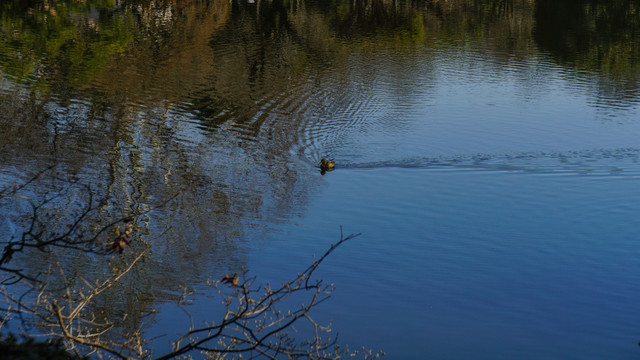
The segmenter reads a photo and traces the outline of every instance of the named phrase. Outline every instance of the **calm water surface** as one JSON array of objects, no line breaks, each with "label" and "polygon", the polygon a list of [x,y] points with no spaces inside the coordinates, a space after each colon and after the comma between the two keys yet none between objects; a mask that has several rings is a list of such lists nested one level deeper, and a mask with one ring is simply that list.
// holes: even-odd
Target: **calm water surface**
[{"label": "calm water surface", "polygon": [[[277,283],[302,270],[344,232],[363,234],[332,253],[317,274],[337,287],[331,299],[317,308],[316,317],[332,324],[342,343],[384,350],[393,359],[638,359],[640,332],[640,247],[636,245],[640,223],[640,81],[638,2],[462,1],[249,2],[231,1],[77,3],[67,2],[4,5],[0,62],[0,180],[3,185],[21,181],[55,162],[58,177],[76,177],[106,199],[99,212],[106,219],[159,207],[137,219],[141,240],[154,240],[152,253],[115,297],[124,301],[106,302],[109,312],[129,311],[144,328],[158,352],[168,348],[176,324],[189,324],[175,304],[184,287],[196,292],[189,308],[199,321],[210,315],[209,302],[219,300],[203,285],[206,279],[245,267],[263,281]],[[2,231],[15,237],[24,231],[25,206],[2,201]],[[322,156],[336,159],[337,169],[322,176],[315,166]],[[62,263],[74,270],[87,259],[70,256]],[[56,184],[44,181],[31,190],[34,195]],[[177,193],[177,197],[165,206],[157,205]],[[23,263],[38,269],[36,258]]]}]

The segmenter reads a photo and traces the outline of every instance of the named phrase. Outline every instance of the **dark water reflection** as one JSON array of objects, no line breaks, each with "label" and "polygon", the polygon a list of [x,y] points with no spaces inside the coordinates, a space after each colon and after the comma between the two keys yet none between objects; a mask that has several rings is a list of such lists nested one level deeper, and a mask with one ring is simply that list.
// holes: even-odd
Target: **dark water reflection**
[{"label": "dark water reflection", "polygon": [[[0,185],[18,182],[56,162],[57,179],[79,178],[103,199],[92,225],[154,208],[137,219],[141,240],[153,242],[153,252],[136,273],[101,305],[107,314],[135,314],[121,324],[123,333],[144,322],[149,334],[158,335],[182,316],[170,304],[186,289],[202,289],[203,280],[245,266],[266,279],[278,279],[302,269],[310,257],[336,240],[338,224],[365,235],[335,256],[323,274],[339,287],[334,301],[319,316],[339,319],[337,329],[349,343],[384,348],[394,358],[575,358],[630,357],[638,322],[633,279],[639,275],[632,238],[637,225],[638,134],[639,71],[637,2],[571,1],[209,1],[12,1],[1,4],[0,75]],[[20,234],[27,208],[1,198],[3,242]],[[118,257],[102,262],[81,255],[62,257],[65,267],[76,269],[90,260],[96,276],[118,265]],[[314,166],[322,156],[335,158],[339,169],[322,177]],[[29,189],[31,196],[61,184],[47,177]],[[35,272],[42,268],[40,256],[22,260]],[[161,314],[146,318],[152,308],[162,308]],[[192,308],[207,313],[198,301]]]}]

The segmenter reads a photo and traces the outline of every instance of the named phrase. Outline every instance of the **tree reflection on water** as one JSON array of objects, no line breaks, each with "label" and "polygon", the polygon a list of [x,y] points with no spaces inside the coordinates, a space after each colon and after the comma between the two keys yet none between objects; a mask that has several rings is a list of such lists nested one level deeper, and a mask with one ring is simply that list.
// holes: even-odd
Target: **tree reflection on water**
[{"label": "tree reflection on water", "polygon": [[[136,214],[137,235],[154,246],[132,271],[132,276],[104,294],[96,311],[110,318],[128,316],[118,326],[121,331],[139,328],[156,303],[179,300],[185,288],[198,288],[210,275],[237,272],[248,263],[245,252],[268,229],[301,213],[321,181],[315,167],[323,156],[331,157],[334,145],[345,140],[344,129],[362,126],[367,131],[367,119],[385,111],[378,90],[395,83],[398,90],[388,101],[403,102],[424,85],[413,78],[415,73],[436,79],[437,53],[483,44],[479,57],[500,64],[514,58],[547,55],[563,66],[600,74],[600,102],[622,107],[638,102],[638,76],[625,76],[638,71],[637,9],[636,2],[499,0],[489,1],[385,1],[381,0],[331,1],[153,1],[108,1],[11,1],[0,4],[0,111],[1,185],[22,183],[41,170],[56,165],[52,175],[32,184],[25,197],[42,202],[72,179],[95,194],[90,201],[83,192],[69,192],[69,198],[51,202],[46,214],[54,230],[86,205],[95,211],[81,232],[92,234],[109,222]],[[75,252],[43,253],[36,251],[15,255],[29,278],[46,271],[48,264],[57,263],[68,273],[81,274],[85,279],[98,278],[124,265],[121,257],[101,258],[94,253]],[[27,232],[33,209],[13,196],[1,199],[3,246]],[[132,246],[137,254],[147,248]]]}]

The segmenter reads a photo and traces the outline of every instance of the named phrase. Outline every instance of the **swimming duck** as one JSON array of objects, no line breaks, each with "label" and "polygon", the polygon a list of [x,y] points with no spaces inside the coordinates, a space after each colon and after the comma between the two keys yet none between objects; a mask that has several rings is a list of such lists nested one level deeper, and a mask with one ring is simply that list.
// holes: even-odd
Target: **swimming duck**
[{"label": "swimming duck", "polygon": [[232,275],[225,275],[221,280],[222,283],[226,283],[230,285],[231,286],[237,286],[239,282],[239,277],[236,272]]},{"label": "swimming duck", "polygon": [[320,169],[323,171],[333,171],[335,168],[335,161],[331,159],[327,160],[329,159],[322,158],[320,162]]},{"label": "swimming duck", "polygon": [[116,232],[117,238],[113,241],[111,245],[111,249],[121,254],[122,254],[124,250],[130,243],[130,237],[133,231],[133,224],[129,223],[125,224],[124,233],[121,234],[120,228],[116,228]]},{"label": "swimming duck", "polygon": [[130,243],[130,241],[124,236],[119,236],[112,244],[112,249],[119,253],[120,254],[122,254],[124,250]]}]

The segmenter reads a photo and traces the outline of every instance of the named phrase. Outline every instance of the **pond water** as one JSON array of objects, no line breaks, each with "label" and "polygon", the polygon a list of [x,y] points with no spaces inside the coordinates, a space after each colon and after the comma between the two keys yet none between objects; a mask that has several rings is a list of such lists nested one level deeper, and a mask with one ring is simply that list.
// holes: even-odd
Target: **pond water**
[{"label": "pond water", "polygon": [[[640,323],[640,248],[636,243],[640,226],[640,27],[638,2],[582,1],[266,1],[86,1],[17,2],[3,3],[0,48],[0,185],[20,183],[55,163],[56,179],[76,179],[104,199],[98,210],[103,221],[135,213],[141,239],[153,243],[151,255],[103,306],[110,313],[128,311],[161,353],[188,319],[175,304],[184,288],[194,292],[189,310],[200,321],[212,314],[208,304],[218,299],[203,282],[244,267],[260,281],[278,283],[296,274],[345,234],[362,233],[335,250],[320,267],[316,276],[336,285],[331,298],[316,309],[316,318],[332,323],[341,343],[384,350],[391,359],[629,359],[639,357]],[[25,231],[30,208],[1,199],[3,245]],[[82,271],[89,255],[71,254],[60,260],[68,271]],[[336,159],[336,170],[322,175],[316,166],[322,157]],[[55,225],[77,214],[71,205],[60,209]],[[55,188],[55,181],[42,181],[29,196]],[[27,268],[42,269],[41,257],[22,259]]]}]

